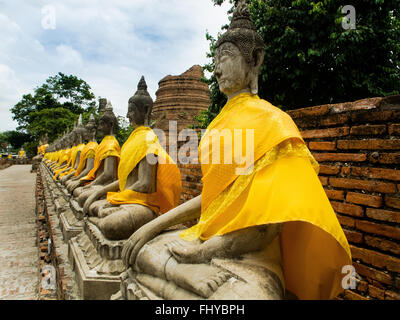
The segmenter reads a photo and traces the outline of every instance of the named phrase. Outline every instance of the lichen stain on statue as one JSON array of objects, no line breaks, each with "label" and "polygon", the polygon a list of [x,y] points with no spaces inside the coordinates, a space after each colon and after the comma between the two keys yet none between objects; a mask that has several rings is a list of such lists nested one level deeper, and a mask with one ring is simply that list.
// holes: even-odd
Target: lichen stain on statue
[{"label": "lichen stain on statue", "polygon": [[[252,173],[239,176],[235,174],[236,164],[224,164],[202,163],[203,190],[201,195],[177,207],[149,222],[134,233],[124,245],[122,256],[124,262],[129,269],[123,276],[121,293],[124,298],[146,297],[153,299],[284,299],[289,291],[301,299],[333,299],[341,290],[341,271],[343,266],[352,263],[348,243],[326,196],[317,175],[318,166],[305,145],[296,125],[288,115],[257,96],[258,73],[264,57],[264,45],[253,24],[245,1],[239,1],[228,31],[217,41],[215,53],[215,73],[220,89],[228,98],[228,103],[207,129],[254,129],[254,169]],[[183,231],[164,231],[169,227],[200,217],[199,224]],[[200,144],[199,152],[208,152],[211,143],[205,134]]]},{"label": "lichen stain on statue", "polygon": [[[120,240],[127,239],[133,232],[159,215],[175,207],[178,203],[181,191],[181,179],[179,171],[176,165],[160,145],[157,137],[149,126],[153,102],[147,91],[147,86],[143,76],[138,85],[138,89],[134,96],[129,99],[127,116],[132,126],[136,128],[122,147],[118,173],[119,180],[95,191],[84,203],[84,212],[90,215],[89,221],[96,225],[107,239],[114,240]],[[163,158],[166,163],[151,163],[148,159],[149,152],[156,152],[157,159]]]}]

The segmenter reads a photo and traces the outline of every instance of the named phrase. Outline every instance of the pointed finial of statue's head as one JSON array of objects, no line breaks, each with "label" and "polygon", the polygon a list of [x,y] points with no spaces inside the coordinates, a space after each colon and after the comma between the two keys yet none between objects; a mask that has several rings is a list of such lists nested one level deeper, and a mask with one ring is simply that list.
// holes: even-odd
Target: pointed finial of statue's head
[{"label": "pointed finial of statue's head", "polygon": [[142,76],[138,84],[138,91],[142,91],[147,92],[147,84],[145,80],[144,76]]},{"label": "pointed finial of statue's head", "polygon": [[250,11],[247,4],[245,0],[239,0],[236,5],[231,23],[228,29],[218,40],[216,44],[216,48],[226,42],[231,42],[237,46],[248,63],[253,62],[254,58],[252,54],[254,50],[264,50],[264,43],[262,37],[258,33],[251,18]]},{"label": "pointed finial of statue's head", "polygon": [[113,112],[113,105],[112,107],[111,101],[107,101],[107,103],[104,111],[107,112]]},{"label": "pointed finial of statue's head", "polygon": [[148,126],[150,123],[150,116],[152,111],[153,105],[153,100],[147,90],[147,85],[144,76],[142,76],[138,84],[136,93],[129,99],[128,106],[128,112],[127,117],[129,118],[131,125],[144,125]]},{"label": "pointed finial of statue's head", "polygon": [[90,123],[94,124],[93,123],[95,124],[96,122],[95,118],[93,114],[90,114],[88,122],[88,124]]}]

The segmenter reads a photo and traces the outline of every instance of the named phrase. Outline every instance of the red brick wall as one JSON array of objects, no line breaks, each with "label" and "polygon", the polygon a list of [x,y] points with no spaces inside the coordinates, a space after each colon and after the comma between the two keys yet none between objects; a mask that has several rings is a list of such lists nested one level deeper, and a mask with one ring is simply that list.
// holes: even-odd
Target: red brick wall
[{"label": "red brick wall", "polygon": [[356,290],[346,290],[344,299],[400,299],[400,169],[400,108],[400,95],[391,97],[366,99],[354,102],[313,107],[288,112],[297,124],[309,148],[320,165],[320,179],[348,239],[353,257],[353,263],[360,279]]},{"label": "red brick wall", "polygon": [[[288,112],[299,127],[309,148],[320,165],[320,179],[348,239],[351,249],[355,268],[360,278],[356,290],[346,290],[343,298],[348,299],[400,299],[400,129],[400,95],[383,98],[372,98],[353,102],[319,106],[301,109]],[[183,184],[182,200],[186,201],[201,193],[201,172],[198,165],[180,165]]]}]

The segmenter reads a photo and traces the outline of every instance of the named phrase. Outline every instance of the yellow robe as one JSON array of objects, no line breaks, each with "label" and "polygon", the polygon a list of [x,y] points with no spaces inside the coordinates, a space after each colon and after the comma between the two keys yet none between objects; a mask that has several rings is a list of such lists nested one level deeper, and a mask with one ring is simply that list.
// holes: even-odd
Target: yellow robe
[{"label": "yellow robe", "polygon": [[[230,100],[208,127],[199,147],[201,159],[207,159],[213,144],[209,138],[211,129],[223,130],[246,129],[254,129],[254,168],[249,175],[235,175],[235,168],[242,167],[234,164],[202,164],[203,181],[202,202],[202,213],[198,224],[182,232],[181,237],[189,241],[199,238],[205,241],[215,236],[254,226],[275,223],[285,223],[280,236],[280,241],[285,287],[300,299],[331,299],[341,292],[342,270],[343,266],[352,264],[348,242],[318,178],[318,165],[305,145],[295,123],[287,114],[255,95],[243,93]],[[227,150],[232,150],[232,145],[221,144],[221,155]],[[247,141],[242,137],[243,145]]]},{"label": "yellow robe", "polygon": [[23,157],[25,153],[26,152],[22,150],[20,151],[19,152],[19,158],[23,158]]},{"label": "yellow robe", "polygon": [[86,165],[87,159],[94,158],[96,153],[96,150],[98,146],[97,142],[93,141],[91,141],[86,144],[81,153],[79,166],[78,167],[75,173],[75,177],[78,177],[82,172],[85,169]]},{"label": "yellow robe", "polygon": [[38,154],[42,154],[44,155],[48,146],[48,144],[44,144],[46,145],[42,145],[38,147]]},{"label": "yellow robe", "polygon": [[61,158],[59,168],[55,171],[55,175],[54,175],[53,179],[56,180],[58,176],[62,171],[66,169],[66,167],[62,168],[61,169],[62,164],[66,162],[67,164],[67,168],[71,157],[72,148],[70,148],[65,150],[62,157]]},{"label": "yellow robe", "polygon": [[66,175],[67,175],[74,172],[75,170],[74,168],[77,160],[77,156],[78,152],[82,151],[85,146],[84,144],[80,144],[80,145],[73,147],[71,152],[71,156],[69,161],[67,165],[67,167],[71,167],[71,169],[65,172],[60,174],[60,179]]},{"label": "yellow robe", "polygon": [[[140,204],[149,208],[157,214],[165,213],[178,205],[182,188],[180,172],[177,166],[164,149],[160,145],[157,137],[151,128],[141,126],[134,130],[123,146],[121,152],[121,157],[118,172],[120,192],[109,192],[106,199],[112,204],[118,205],[125,204]],[[128,176],[138,164],[149,152],[158,156],[156,192],[148,194],[125,189]]]},{"label": "yellow robe", "polygon": [[66,150],[62,149],[64,150],[59,150],[57,153],[57,162],[54,167],[54,170],[58,170],[56,169],[62,164],[62,160],[64,156]]},{"label": "yellow robe", "polygon": [[104,159],[111,156],[117,157],[118,161],[119,161],[121,151],[120,146],[118,142],[114,136],[105,136],[99,146],[96,148],[96,152],[93,169],[87,175],[79,180],[88,182],[96,179],[97,171],[100,167]]}]

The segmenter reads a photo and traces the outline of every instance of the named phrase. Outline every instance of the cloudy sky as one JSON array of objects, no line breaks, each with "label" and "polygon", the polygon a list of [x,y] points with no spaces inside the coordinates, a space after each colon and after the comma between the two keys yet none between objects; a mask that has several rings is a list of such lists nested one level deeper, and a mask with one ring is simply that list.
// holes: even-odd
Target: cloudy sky
[{"label": "cloudy sky", "polygon": [[126,115],[128,98],[134,94],[141,75],[145,75],[149,92],[154,100],[159,80],[169,74],[174,75],[181,74],[195,64],[204,64],[207,60],[208,43],[205,38],[206,29],[215,37],[222,25],[228,23],[227,12],[229,5],[213,6],[211,0],[68,0],[61,1],[18,0],[0,0],[0,131],[13,130],[17,125],[12,119],[10,108],[21,99],[22,95],[31,92],[50,76],[61,72],[75,75],[85,80],[91,87],[96,97],[105,97],[111,101],[117,114]]}]

